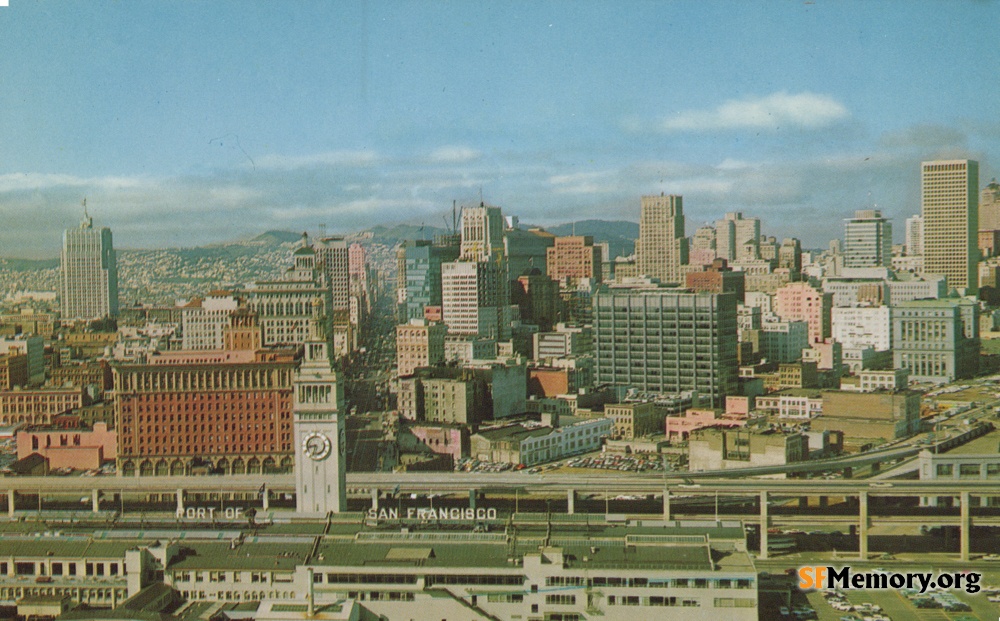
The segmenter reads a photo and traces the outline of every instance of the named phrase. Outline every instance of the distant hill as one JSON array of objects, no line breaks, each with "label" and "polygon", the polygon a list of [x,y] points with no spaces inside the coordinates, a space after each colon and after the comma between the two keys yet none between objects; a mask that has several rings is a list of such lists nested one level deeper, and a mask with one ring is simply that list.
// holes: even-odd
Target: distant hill
[{"label": "distant hill", "polygon": [[30,259],[8,258],[0,258],[0,268],[9,269],[13,271],[34,271],[59,267],[60,263],[60,258],[34,260]]},{"label": "distant hill", "polygon": [[294,242],[301,238],[301,233],[297,233],[286,231],[268,231],[251,239],[250,241],[272,245]]},{"label": "distant hill", "polygon": [[592,236],[597,243],[607,242],[609,246],[611,257],[628,256],[634,253],[635,240],[639,237],[639,227],[638,223],[627,221],[584,220],[545,228],[546,230],[556,235],[563,236],[574,235]]}]

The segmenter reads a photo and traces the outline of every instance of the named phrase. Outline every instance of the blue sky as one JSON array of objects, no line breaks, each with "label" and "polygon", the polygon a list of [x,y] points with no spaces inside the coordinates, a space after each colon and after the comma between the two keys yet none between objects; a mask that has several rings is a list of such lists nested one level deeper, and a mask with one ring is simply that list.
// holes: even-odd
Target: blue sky
[{"label": "blue sky", "polygon": [[588,218],[637,219],[641,194],[683,193],[689,231],[734,209],[761,217],[767,234],[799,237],[810,247],[842,235],[842,219],[874,203],[893,218],[900,236],[904,218],[919,211],[919,161],[956,156],[981,160],[981,186],[1000,165],[1000,47],[996,41],[997,2],[842,1],[450,2],[147,2],[11,0],[0,12],[0,204],[0,256],[55,257],[63,228],[75,226],[85,196],[96,224],[113,228],[117,247],[187,246],[235,239],[273,229],[343,232],[399,221],[440,225],[453,200],[471,205],[482,197],[525,222],[547,225]]}]

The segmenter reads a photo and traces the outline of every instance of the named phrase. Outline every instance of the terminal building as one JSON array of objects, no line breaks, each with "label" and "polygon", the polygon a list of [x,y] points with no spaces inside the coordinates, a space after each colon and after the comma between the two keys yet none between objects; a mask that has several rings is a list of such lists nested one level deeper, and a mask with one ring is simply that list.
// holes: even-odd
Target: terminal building
[{"label": "terminal building", "polygon": [[[487,528],[471,529],[473,522],[457,520],[378,520],[355,513],[327,523],[311,523],[315,534],[242,536],[219,540],[221,531],[181,531],[123,532],[115,539],[99,532],[87,535],[53,534],[43,540],[26,533],[0,537],[0,605],[26,605],[43,597],[63,602],[64,607],[114,608],[168,588],[189,604],[210,602],[217,611],[237,606],[241,619],[270,619],[273,610],[300,611],[294,618],[464,619],[615,620],[716,618],[756,621],[758,614],[757,576],[739,523],[614,522],[603,516],[575,516],[518,515],[506,522],[492,519]],[[72,618],[121,618],[117,612],[75,610]]]}]

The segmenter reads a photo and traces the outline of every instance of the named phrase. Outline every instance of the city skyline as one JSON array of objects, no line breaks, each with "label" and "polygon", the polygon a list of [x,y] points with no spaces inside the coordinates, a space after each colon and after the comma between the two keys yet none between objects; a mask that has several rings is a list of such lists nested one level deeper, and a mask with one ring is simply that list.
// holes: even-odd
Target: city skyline
[{"label": "city skyline", "polygon": [[236,239],[273,229],[347,232],[393,221],[440,226],[453,201],[499,205],[525,222],[543,225],[593,218],[639,221],[640,196],[664,193],[684,196],[687,233],[734,210],[761,219],[768,235],[800,237],[808,248],[842,235],[842,221],[859,209],[876,208],[895,222],[899,242],[905,218],[920,212],[920,162],[939,159],[978,159],[981,186],[993,179],[1000,125],[992,115],[1000,89],[981,75],[1000,54],[991,44],[991,2],[948,3],[949,20],[940,20],[941,3],[825,3],[738,5],[730,3],[630,3],[627,12],[601,3],[455,5],[439,3],[173,5],[164,3],[39,5],[16,1],[0,10],[8,36],[0,44],[0,67],[8,86],[0,96],[0,219],[0,257],[48,258],[59,254],[59,232],[79,221],[84,196],[95,219],[115,231],[117,248],[193,246]]}]

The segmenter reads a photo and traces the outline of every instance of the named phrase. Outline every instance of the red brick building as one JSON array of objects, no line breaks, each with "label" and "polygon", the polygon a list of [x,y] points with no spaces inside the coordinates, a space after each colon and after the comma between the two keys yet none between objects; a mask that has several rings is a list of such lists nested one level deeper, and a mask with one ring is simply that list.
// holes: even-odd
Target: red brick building
[{"label": "red brick building", "polygon": [[602,255],[600,247],[594,245],[593,236],[567,236],[554,238],[554,246],[547,249],[546,264],[548,277],[565,284],[575,284],[577,280],[584,278],[590,278],[597,282],[601,282],[602,266]]},{"label": "red brick building", "polygon": [[[193,474],[205,471],[233,474],[292,471],[294,456],[292,417],[292,380],[299,361],[299,351],[285,349],[164,352],[145,364],[127,364],[114,366],[115,407],[119,433],[118,470],[125,476],[155,476]],[[226,344],[241,343],[260,346],[259,329],[252,315],[241,314],[233,318],[234,327],[227,330]]]}]

